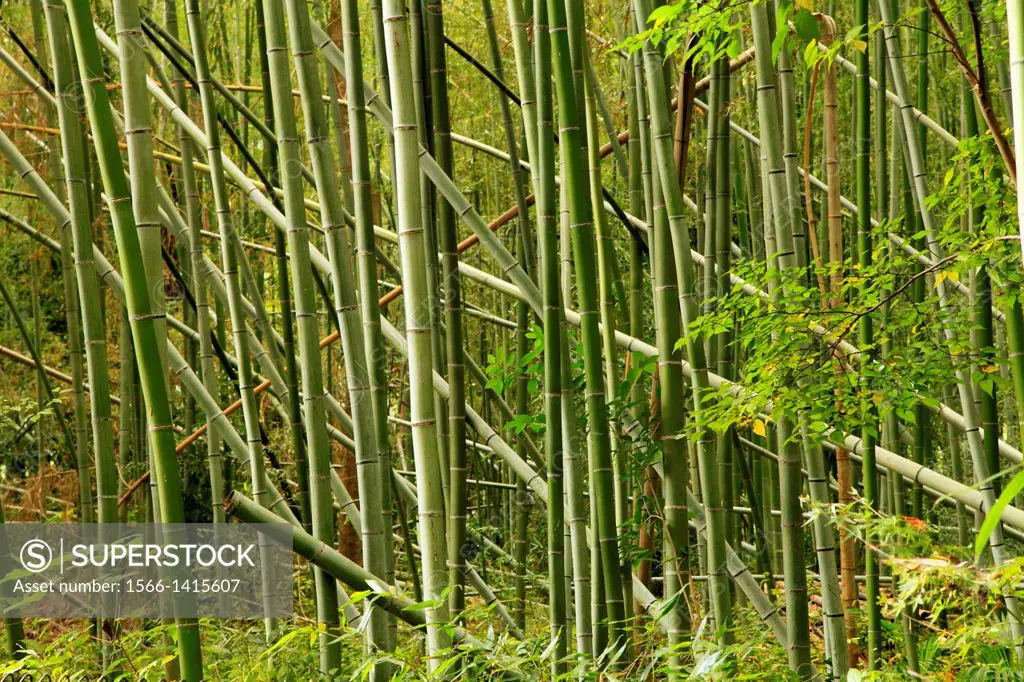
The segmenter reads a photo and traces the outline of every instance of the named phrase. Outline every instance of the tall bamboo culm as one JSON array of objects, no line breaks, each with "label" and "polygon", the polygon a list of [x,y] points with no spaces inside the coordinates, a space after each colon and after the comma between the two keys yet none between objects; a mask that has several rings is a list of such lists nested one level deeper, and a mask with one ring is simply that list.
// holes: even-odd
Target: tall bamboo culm
[{"label": "tall bamboo culm", "polygon": [[[228,306],[232,329],[248,451],[253,500],[262,506],[268,505],[268,492],[264,487],[266,478],[259,409],[254,390],[257,381],[251,363],[245,312],[242,307],[242,295],[238,264],[241,246],[232,221],[232,213],[223,170],[215,101],[211,84],[204,26],[197,0],[186,0],[185,10],[192,47],[207,142],[207,158],[211,171],[211,186],[219,231],[223,271],[228,295]],[[265,639],[269,643],[276,639],[277,619],[268,616],[264,621]],[[266,544],[269,540],[261,534],[260,549],[264,571],[269,564]],[[271,593],[265,588],[261,596],[269,614]],[[264,585],[268,584],[269,573],[264,572]]]},{"label": "tall bamboo culm", "polygon": [[[292,99],[283,6],[278,0],[265,0],[263,4],[268,62],[281,181],[283,190],[287,241],[294,298],[308,468],[310,519],[313,536],[322,542],[333,544],[335,540],[335,521],[330,486],[332,447],[328,438],[324,401],[324,379],[320,356],[318,308],[316,303],[308,228],[306,220],[298,133]],[[339,641],[338,591],[332,576],[318,567],[314,570],[319,638],[320,673],[332,675],[341,665],[341,653]]]},{"label": "tall bamboo culm", "polygon": [[429,293],[427,285],[425,238],[421,227],[418,140],[415,107],[412,97],[412,68],[408,22],[404,0],[384,0],[382,9],[393,116],[395,163],[393,178],[395,183],[398,227],[403,286],[405,293],[405,321],[409,355],[409,371],[413,449],[417,475],[418,510],[424,598],[438,603],[427,609],[427,643],[428,669],[435,670],[442,664],[440,653],[448,647],[448,638],[443,629],[448,620],[448,609],[442,595],[447,584],[446,547],[444,532],[444,504],[438,456],[432,378],[432,351],[430,331]]},{"label": "tall bamboo culm", "polygon": [[[123,170],[111,106],[106,89],[99,47],[88,3],[80,0],[65,0],[80,74],[87,93],[85,97],[94,140],[94,144],[116,238],[133,338],[148,419],[149,439],[152,451],[153,477],[159,483],[157,505],[164,523],[184,523],[184,513],[166,378],[163,367],[164,332],[157,323],[162,314],[153,307],[150,294],[152,284],[148,279],[132,208],[133,202]],[[182,678],[190,682],[203,679],[203,666],[198,622],[193,619],[176,618],[177,654]],[[178,595],[186,603],[192,595]],[[113,490],[116,505],[116,478]],[[141,171],[152,174],[152,168]]]}]

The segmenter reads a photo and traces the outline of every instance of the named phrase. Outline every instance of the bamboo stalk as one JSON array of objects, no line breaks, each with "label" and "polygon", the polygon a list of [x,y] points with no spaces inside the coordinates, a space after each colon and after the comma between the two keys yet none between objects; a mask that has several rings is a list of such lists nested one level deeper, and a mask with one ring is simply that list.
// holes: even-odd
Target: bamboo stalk
[{"label": "bamboo stalk", "polygon": [[424,597],[436,604],[426,610],[428,669],[435,670],[441,663],[440,654],[447,646],[447,637],[442,627],[448,620],[448,609],[441,593],[448,581],[444,558],[443,502],[435,430],[435,408],[431,387],[432,352],[430,340],[424,235],[420,223],[420,169],[415,111],[410,88],[412,79],[408,25],[403,0],[385,0],[382,7],[391,96],[394,107],[395,168],[394,177],[399,189],[397,199],[403,284],[406,294],[405,318],[409,349],[409,375],[413,430],[413,449],[418,477],[419,537],[422,548]]},{"label": "bamboo stalk", "polygon": [[[601,364],[601,339],[598,321],[597,275],[594,256],[596,249],[592,215],[589,203],[588,179],[583,165],[581,131],[582,109],[574,86],[573,63],[566,19],[566,7],[556,0],[548,0],[549,31],[552,47],[552,66],[558,98],[559,142],[564,187],[567,192],[574,264],[577,272],[577,295],[582,314],[581,325],[586,391],[586,409],[589,428],[587,446],[591,477],[598,502],[594,510],[596,543],[599,548],[609,632],[608,644],[614,650],[621,646],[624,617],[623,591],[615,517],[610,437]],[[604,654],[595,647],[595,655]]]},{"label": "bamboo stalk", "polygon": [[[238,367],[238,377],[247,442],[253,498],[258,505],[268,506],[270,493],[263,487],[266,477],[263,448],[260,433],[260,420],[259,409],[254,392],[255,378],[251,364],[244,312],[241,301],[242,293],[238,274],[241,246],[231,218],[231,209],[224,180],[213,91],[209,84],[209,66],[204,29],[197,1],[185,0],[186,15],[193,52],[208,143],[206,151],[211,171],[211,185],[221,242],[222,263],[228,295],[228,306]],[[264,620],[264,639],[270,644],[276,637],[277,619],[268,616]],[[261,595],[266,613],[271,611],[271,593],[265,589]],[[268,566],[266,541],[260,543],[261,566]],[[216,466],[216,459],[211,467]]]},{"label": "bamboo stalk", "polygon": [[[330,475],[331,453],[324,410],[323,375],[319,355],[319,326],[314,298],[311,261],[312,253],[304,211],[301,175],[287,170],[298,166],[299,146],[294,113],[290,95],[289,72],[284,32],[283,9],[280,3],[267,1],[263,3],[270,77],[283,190],[291,275],[295,285],[295,304],[307,450],[312,534],[321,542],[334,542],[334,518],[328,485]],[[325,674],[339,667],[341,660],[340,646],[336,640],[338,631],[338,594],[334,581],[320,568],[314,571],[316,588],[317,618],[322,628],[319,638],[320,670]]]},{"label": "bamboo stalk", "polygon": [[[98,160],[103,173],[104,190],[110,199],[111,216],[117,240],[134,345],[139,362],[139,372],[148,415],[152,459],[160,485],[158,489],[161,518],[165,523],[182,523],[184,519],[180,482],[175,455],[166,377],[162,369],[165,365],[163,348],[166,335],[156,319],[162,309],[154,308],[150,300],[148,278],[128,191],[117,146],[109,98],[105,88],[99,50],[88,4],[74,0],[65,3],[68,10],[79,70],[89,94],[86,99]],[[178,658],[184,680],[198,680],[204,676],[197,620],[175,618],[178,640]],[[116,504],[116,482],[109,502]],[[183,600],[191,599],[191,595],[179,596]]]}]

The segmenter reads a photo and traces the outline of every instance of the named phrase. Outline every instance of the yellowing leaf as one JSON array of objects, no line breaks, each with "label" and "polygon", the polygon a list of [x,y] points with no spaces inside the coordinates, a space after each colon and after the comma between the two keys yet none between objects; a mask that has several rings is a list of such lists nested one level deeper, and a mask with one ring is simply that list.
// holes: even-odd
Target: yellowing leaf
[{"label": "yellowing leaf", "polygon": [[814,0],[796,0],[796,4],[798,8],[807,9],[805,10],[814,11]]},{"label": "yellowing leaf", "polygon": [[942,282],[947,280],[954,283],[959,282],[959,273],[955,271],[943,271],[936,273],[934,286],[938,287]]},{"label": "yellowing leaf", "polygon": [[864,40],[855,39],[850,41],[850,44],[856,49],[861,52],[865,52],[867,48],[867,44]]},{"label": "yellowing leaf", "polygon": [[999,367],[996,365],[990,364],[982,367],[982,372],[990,374],[995,373],[999,371]]},{"label": "yellowing leaf", "polygon": [[760,419],[755,419],[752,427],[753,433],[757,435],[762,437],[766,435],[766,427],[764,422]]}]

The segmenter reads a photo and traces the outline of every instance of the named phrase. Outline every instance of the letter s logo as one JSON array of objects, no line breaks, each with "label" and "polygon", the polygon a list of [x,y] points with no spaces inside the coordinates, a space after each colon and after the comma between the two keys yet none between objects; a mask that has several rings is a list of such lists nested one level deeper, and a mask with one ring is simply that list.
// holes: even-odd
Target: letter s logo
[{"label": "letter s logo", "polygon": [[52,549],[45,541],[38,539],[33,539],[25,543],[22,548],[20,554],[20,559],[24,568],[33,573],[38,573],[49,567],[52,562]]}]

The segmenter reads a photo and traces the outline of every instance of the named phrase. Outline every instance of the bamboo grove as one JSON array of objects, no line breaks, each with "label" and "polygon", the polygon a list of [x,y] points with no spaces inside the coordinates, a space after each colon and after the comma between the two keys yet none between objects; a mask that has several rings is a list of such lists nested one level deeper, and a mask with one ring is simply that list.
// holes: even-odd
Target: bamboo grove
[{"label": "bamboo grove", "polygon": [[5,617],[6,647],[0,675],[16,671],[84,679],[810,679],[1010,679],[1024,662],[1021,577],[1024,536],[1024,195],[1016,180],[1024,165],[1024,3],[1019,0],[628,0],[332,0],[328,1],[18,0],[0,5],[0,465],[0,521],[279,523],[290,529],[296,569],[295,618],[55,621]]}]

